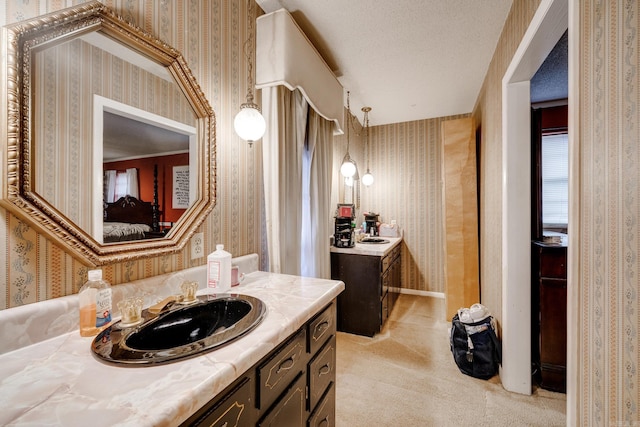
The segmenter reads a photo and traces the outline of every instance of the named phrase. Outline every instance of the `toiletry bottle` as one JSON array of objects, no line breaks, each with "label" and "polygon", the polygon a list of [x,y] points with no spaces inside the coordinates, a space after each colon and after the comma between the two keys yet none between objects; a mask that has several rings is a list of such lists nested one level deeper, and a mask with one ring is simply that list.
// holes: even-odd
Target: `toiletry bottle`
[{"label": "toiletry bottle", "polygon": [[224,251],[224,245],[218,244],[215,251],[208,255],[207,260],[208,269],[207,270],[207,276],[208,280],[207,285],[210,290],[213,290],[217,293],[227,292],[231,286],[231,253]]},{"label": "toiletry bottle", "polygon": [[84,337],[94,336],[111,322],[112,300],[112,292],[109,283],[102,279],[102,270],[90,270],[88,273],[88,280],[81,288],[79,292],[80,320],[80,335]]}]

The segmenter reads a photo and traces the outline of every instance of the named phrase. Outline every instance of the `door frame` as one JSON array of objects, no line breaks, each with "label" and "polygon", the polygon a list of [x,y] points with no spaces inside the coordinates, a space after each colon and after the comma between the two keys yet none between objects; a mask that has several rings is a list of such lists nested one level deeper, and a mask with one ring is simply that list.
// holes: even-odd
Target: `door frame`
[{"label": "door frame", "polygon": [[[503,349],[500,376],[504,388],[509,391],[525,394],[532,394],[531,359],[531,235],[531,151],[530,80],[568,27],[568,0],[542,0],[502,80],[502,337]],[[569,39],[576,37],[569,31]],[[570,111],[572,101],[570,97],[569,104]]]}]

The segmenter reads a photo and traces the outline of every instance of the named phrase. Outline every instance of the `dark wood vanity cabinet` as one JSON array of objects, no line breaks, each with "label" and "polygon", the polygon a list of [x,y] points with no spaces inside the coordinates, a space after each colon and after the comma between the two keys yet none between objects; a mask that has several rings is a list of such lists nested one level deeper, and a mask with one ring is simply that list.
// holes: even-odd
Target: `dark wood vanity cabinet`
[{"label": "dark wood vanity cabinet", "polygon": [[307,357],[306,348],[307,333],[306,328],[302,329],[291,339],[267,360],[257,367],[258,380],[258,386],[257,405],[260,410],[264,411],[268,409],[299,375],[305,371]]},{"label": "dark wood vanity cabinet", "polygon": [[220,394],[222,397],[211,403],[206,405],[186,422],[181,425],[185,426],[209,426],[214,427],[249,426],[254,424],[257,417],[257,411],[254,403],[255,377],[250,372],[237,380]]},{"label": "dark wood vanity cabinet", "polygon": [[261,426],[335,426],[336,326],[336,302],[334,301],[291,336],[181,425],[186,426],[225,426],[230,427]]},{"label": "dark wood vanity cabinet", "polygon": [[331,275],[333,280],[342,280],[345,284],[345,289],[338,297],[338,330],[350,333],[368,336],[373,336],[380,331],[399,296],[395,289],[400,288],[400,245],[396,245],[385,256],[375,256],[336,252],[331,252]]},{"label": "dark wood vanity cabinet", "polygon": [[534,365],[539,369],[535,374],[535,378],[542,388],[559,392],[565,392],[566,388],[567,296],[567,247],[562,245],[553,245],[534,241],[532,249],[533,254],[532,271],[532,357]]},{"label": "dark wood vanity cabinet", "polygon": [[305,426],[307,417],[306,404],[306,387],[304,373],[299,373],[296,378],[296,381],[287,387],[286,392],[279,401],[260,421],[257,425],[260,427],[299,426]]}]

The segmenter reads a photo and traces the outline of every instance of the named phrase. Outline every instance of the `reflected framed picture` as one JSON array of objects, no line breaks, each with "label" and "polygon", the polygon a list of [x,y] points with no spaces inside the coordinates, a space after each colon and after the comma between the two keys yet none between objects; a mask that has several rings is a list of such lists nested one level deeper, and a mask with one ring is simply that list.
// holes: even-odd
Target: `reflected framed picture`
[{"label": "reflected framed picture", "polygon": [[355,209],[353,204],[338,204],[338,210],[337,215],[338,217],[347,218],[353,218],[355,215]]}]

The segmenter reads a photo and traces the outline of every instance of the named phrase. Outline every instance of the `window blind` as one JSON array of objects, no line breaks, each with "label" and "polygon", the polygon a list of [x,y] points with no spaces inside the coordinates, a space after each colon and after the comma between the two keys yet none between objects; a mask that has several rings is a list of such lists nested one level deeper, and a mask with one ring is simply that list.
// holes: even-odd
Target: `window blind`
[{"label": "window blind", "polygon": [[543,135],[542,138],[542,216],[543,228],[550,226],[566,226],[568,223],[568,133],[563,134]]}]

